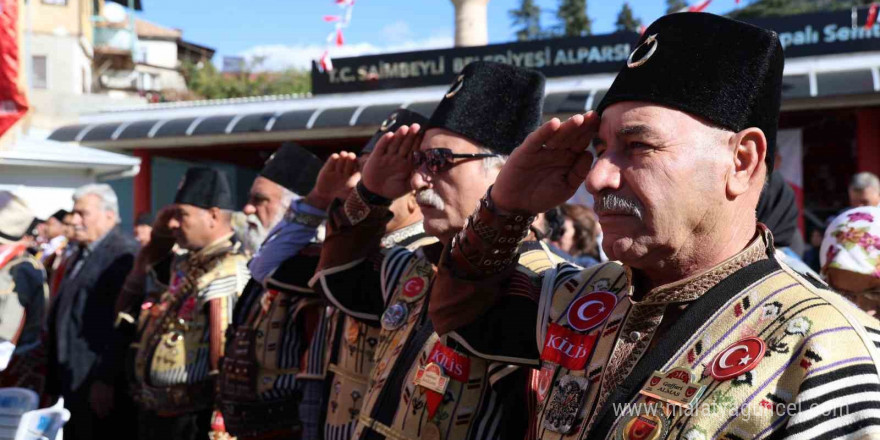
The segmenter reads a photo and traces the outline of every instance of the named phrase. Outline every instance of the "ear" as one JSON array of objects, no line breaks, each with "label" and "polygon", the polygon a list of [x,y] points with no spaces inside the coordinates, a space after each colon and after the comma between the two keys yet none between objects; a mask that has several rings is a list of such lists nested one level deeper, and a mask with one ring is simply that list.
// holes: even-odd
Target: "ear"
[{"label": "ear", "polygon": [[211,207],[208,211],[210,219],[210,225],[212,228],[221,222],[221,217],[222,213],[220,209],[216,207]]},{"label": "ear", "polygon": [[759,128],[751,127],[734,134],[731,140],[733,144],[733,165],[732,172],[728,177],[726,190],[728,197],[735,198],[744,194],[751,188],[763,186],[764,176],[770,172],[762,173],[761,169],[766,168],[765,161],[767,150],[767,143],[765,135]]},{"label": "ear", "polygon": [[406,205],[408,214],[414,214],[419,208],[416,199],[414,190],[407,195]]}]

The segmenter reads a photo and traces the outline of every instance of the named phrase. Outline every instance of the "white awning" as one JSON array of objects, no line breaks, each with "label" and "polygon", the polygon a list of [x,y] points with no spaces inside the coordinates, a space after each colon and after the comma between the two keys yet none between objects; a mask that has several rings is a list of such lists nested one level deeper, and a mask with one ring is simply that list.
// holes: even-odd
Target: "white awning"
[{"label": "white awning", "polygon": [[22,136],[12,146],[0,150],[0,165],[11,166],[49,168],[70,168],[89,171],[100,180],[105,180],[113,177],[132,176],[137,173],[140,167],[140,158],[82,146],[76,144],[38,139]]}]

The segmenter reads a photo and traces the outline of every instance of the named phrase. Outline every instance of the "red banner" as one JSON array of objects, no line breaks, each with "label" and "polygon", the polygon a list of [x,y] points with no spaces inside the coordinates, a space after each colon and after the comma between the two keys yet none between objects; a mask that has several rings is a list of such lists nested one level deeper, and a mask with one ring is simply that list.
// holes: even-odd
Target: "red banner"
[{"label": "red banner", "polygon": [[0,64],[0,137],[4,134],[18,121],[24,116],[28,109],[28,103],[20,79],[20,74],[22,66],[18,42],[19,22],[18,18],[19,6],[18,0],[0,0],[0,60],[4,60]]}]

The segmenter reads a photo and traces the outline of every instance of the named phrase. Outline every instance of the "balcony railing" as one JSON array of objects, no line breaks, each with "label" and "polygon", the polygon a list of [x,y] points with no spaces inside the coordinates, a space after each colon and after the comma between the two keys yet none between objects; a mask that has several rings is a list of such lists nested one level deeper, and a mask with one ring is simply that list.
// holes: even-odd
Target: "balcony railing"
[{"label": "balcony railing", "polygon": [[122,55],[126,55],[131,56],[136,53],[137,45],[137,37],[133,31],[126,25],[122,26],[116,25],[102,25],[102,23],[97,23],[94,34],[94,48],[103,52],[117,52]]}]

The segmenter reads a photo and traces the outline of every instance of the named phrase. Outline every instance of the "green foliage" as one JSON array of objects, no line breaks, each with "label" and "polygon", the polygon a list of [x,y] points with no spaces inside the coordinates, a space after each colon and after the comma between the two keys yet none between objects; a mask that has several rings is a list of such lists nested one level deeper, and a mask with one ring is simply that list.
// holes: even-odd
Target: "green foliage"
[{"label": "green foliage", "polygon": [[522,0],[519,8],[510,10],[509,15],[513,25],[516,30],[517,41],[525,41],[538,39],[542,37],[543,33],[540,23],[541,8],[535,4],[534,0]]},{"label": "green foliage", "polygon": [[621,10],[618,15],[615,25],[617,32],[631,31],[638,32],[641,25],[641,20],[635,17],[631,8],[628,3],[624,3]]},{"label": "green foliage", "polygon": [[556,33],[563,36],[582,36],[591,34],[591,29],[592,21],[587,14],[587,0],[560,0],[556,15],[559,21],[557,26]]},{"label": "green foliage", "polygon": [[222,73],[210,62],[202,64],[184,63],[182,69],[189,90],[192,94],[194,99],[218,99],[299,93],[306,93],[311,91],[311,81],[309,72],[292,69],[281,72],[272,72],[260,71],[259,67],[263,64],[263,59],[255,59],[239,73]]},{"label": "green foliage", "polygon": [[683,0],[666,0],[666,14],[674,13],[683,9],[689,6],[687,1]]},{"label": "green foliage", "polygon": [[727,15],[733,18],[752,18],[757,17],[790,15],[814,12],[844,9],[849,9],[854,6],[863,6],[870,5],[871,0],[757,0],[743,7],[732,11]]}]

